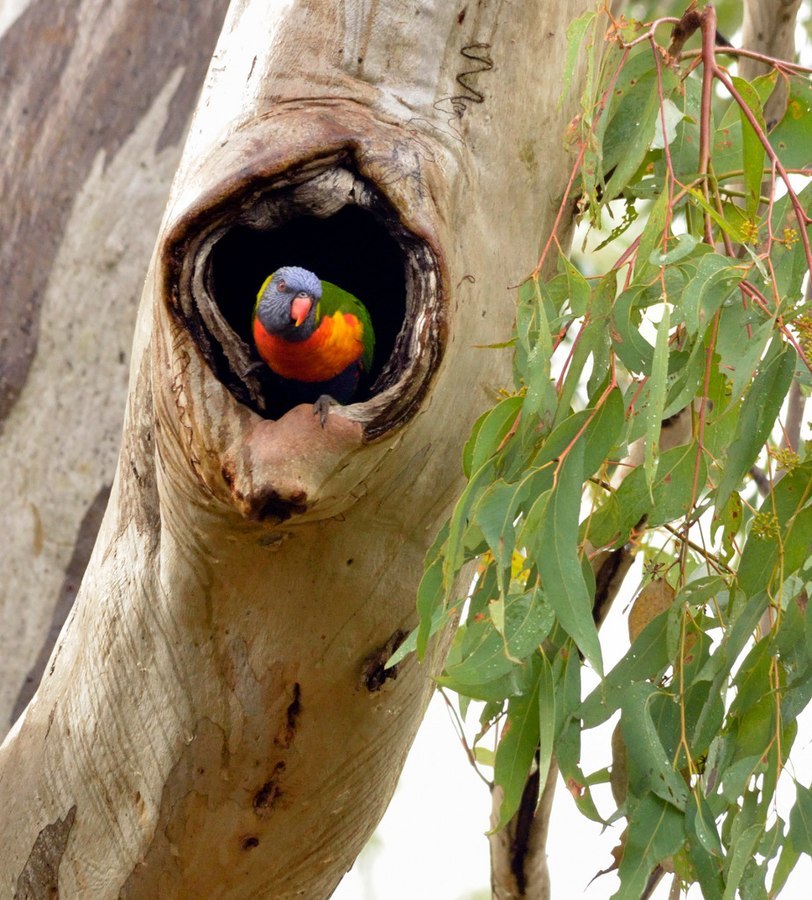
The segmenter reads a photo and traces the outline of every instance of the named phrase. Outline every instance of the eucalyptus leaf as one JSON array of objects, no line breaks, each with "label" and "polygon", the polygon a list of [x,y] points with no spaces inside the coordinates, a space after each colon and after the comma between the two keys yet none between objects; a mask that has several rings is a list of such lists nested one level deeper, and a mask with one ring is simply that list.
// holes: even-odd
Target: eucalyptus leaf
[{"label": "eucalyptus leaf", "polygon": [[721,859],[724,855],[721,841],[716,826],[713,813],[705,800],[701,795],[691,794],[688,798],[686,812],[686,829],[689,835],[694,835],[706,852]]},{"label": "eucalyptus leaf", "polygon": [[731,264],[731,259],[712,253],[702,255],[696,267],[695,274],[690,278],[681,294],[675,316],[675,320],[684,322],[688,335],[695,335],[700,329],[704,331],[719,308],[731,295],[744,274],[740,267]]},{"label": "eucalyptus leaf", "polygon": [[638,285],[622,292],[614,303],[612,313],[613,337],[613,347],[617,355],[629,371],[638,374],[649,373],[653,356],[653,347],[640,332],[639,327],[642,319],[640,303],[646,301],[650,292],[647,286]]},{"label": "eucalyptus leaf", "polygon": [[620,888],[613,896],[613,900],[639,900],[651,872],[657,864],[678,851],[685,840],[684,819],[672,806],[653,794],[647,793],[641,800],[632,815],[623,856],[619,868]]},{"label": "eucalyptus leaf", "polygon": [[552,667],[543,652],[540,654],[539,687],[539,750],[537,764],[540,784],[542,788],[546,783],[553,757],[556,717],[555,679]]},{"label": "eucalyptus leaf", "polygon": [[628,475],[619,488],[593,516],[589,528],[590,541],[596,546],[621,545],[627,541],[632,530],[647,516],[650,527],[673,521],[687,514],[691,506],[695,473],[698,467],[697,481],[700,486],[704,486],[707,470],[703,454],[698,453],[695,444],[676,447],[661,454],[656,478],[650,493],[647,487],[644,473],[641,468],[635,469]]},{"label": "eucalyptus leaf", "polygon": [[582,53],[586,33],[596,18],[595,12],[588,10],[570,22],[566,29],[567,41],[567,52],[562,81],[562,86],[559,104],[563,102],[569,92],[576,62]]},{"label": "eucalyptus leaf", "polygon": [[647,790],[679,809],[684,811],[688,795],[688,790],[684,780],[673,768],[672,760],[667,752],[652,715],[655,701],[659,694],[657,686],[647,683],[637,683],[625,691],[621,713],[621,726],[627,751],[630,785],[637,795]]},{"label": "eucalyptus leaf", "polygon": [[753,464],[761,448],[767,439],[789,388],[795,368],[795,351],[776,336],[744,400],[738,420],[736,433],[727,456],[716,495],[716,510],[722,509],[736,486]]},{"label": "eucalyptus leaf", "polygon": [[578,517],[583,479],[584,441],[578,440],[560,464],[556,483],[550,492],[540,530],[529,551],[540,573],[546,597],[556,614],[558,620],[599,674],[602,674],[602,660],[600,646],[592,614],[592,600],[585,582],[577,550]]},{"label": "eucalyptus leaf", "polygon": [[[749,216],[755,217],[759,206],[761,193],[762,171],[764,167],[765,155],[764,147],[745,114],[744,109],[739,109],[742,135],[743,168],[745,175],[746,207]],[[767,133],[761,100],[756,89],[743,79],[733,76],[732,82],[761,128],[763,133]]]},{"label": "eucalyptus leaf", "polygon": [[480,418],[475,426],[471,439],[467,442],[463,452],[464,471],[469,478],[494,454],[514,423],[522,406],[522,397],[512,396],[502,400],[491,410]]},{"label": "eucalyptus leaf", "polygon": [[552,628],[554,620],[553,612],[538,589],[532,589],[525,594],[508,596],[504,604],[501,627],[489,617],[483,617],[467,627],[461,658],[456,662],[447,666],[444,674],[459,684],[482,684],[490,682],[506,673],[518,663],[526,659],[546,637]]},{"label": "eucalyptus leaf", "polygon": [[439,628],[445,611],[443,605],[443,559],[439,556],[425,571],[418,587],[417,598],[417,608],[420,620],[418,629],[415,634],[414,644],[420,660],[425,658],[429,637]]},{"label": "eucalyptus leaf", "polygon": [[699,237],[690,233],[684,233],[677,236],[675,246],[666,252],[653,251],[648,260],[652,266],[661,266],[670,265],[685,258],[691,254],[700,242]]},{"label": "eucalyptus leaf", "polygon": [[773,879],[770,886],[770,896],[775,897],[784,886],[789,876],[795,867],[800,856],[800,852],[793,847],[791,843],[788,842],[783,844],[776,866],[773,873]]},{"label": "eucalyptus leaf", "polygon": [[507,726],[497,748],[494,767],[494,782],[503,790],[498,819],[494,830],[501,828],[510,820],[518,808],[524,791],[526,781],[537,750],[539,739],[539,688],[537,680],[529,694],[509,700]]},{"label": "eucalyptus leaf", "polygon": [[751,861],[755,848],[764,830],[762,825],[755,824],[746,829],[738,840],[734,841],[727,858],[727,874],[723,900],[734,900],[747,864]]},{"label": "eucalyptus leaf", "polygon": [[789,823],[789,838],[794,849],[800,853],[812,854],[812,791],[796,781],[796,801],[790,814]]},{"label": "eucalyptus leaf", "polygon": [[790,94],[785,114],[771,134],[771,143],[786,168],[809,168],[812,164],[812,85],[806,77],[796,77],[791,80]]},{"label": "eucalyptus leaf", "polygon": [[663,613],[650,622],[638,636],[627,653],[607,675],[602,683],[591,692],[580,707],[578,714],[583,720],[585,728],[595,727],[608,719],[622,704],[627,691],[648,679],[655,680],[670,662],[666,642],[667,616]]},{"label": "eucalyptus leaf", "polygon": [[635,280],[641,283],[647,283],[656,273],[660,266],[653,266],[650,261],[651,254],[661,247],[668,206],[668,192],[661,192],[655,201],[649,213],[648,219],[641,235],[634,271]]},{"label": "eucalyptus leaf", "polygon": [[812,555],[812,461],[802,465],[779,481],[762,503],[759,511],[762,515],[775,516],[778,531],[775,535],[765,538],[751,531],[743,550],[739,571],[739,585],[748,595],[773,587],[774,578],[785,580],[802,566]]},{"label": "eucalyptus leaf", "polygon": [[660,322],[658,326],[650,378],[648,384],[648,400],[643,413],[646,422],[644,435],[645,449],[643,468],[649,495],[653,503],[653,486],[659,458],[659,438],[666,397],[668,362],[668,343],[670,327],[670,306],[664,302]]}]

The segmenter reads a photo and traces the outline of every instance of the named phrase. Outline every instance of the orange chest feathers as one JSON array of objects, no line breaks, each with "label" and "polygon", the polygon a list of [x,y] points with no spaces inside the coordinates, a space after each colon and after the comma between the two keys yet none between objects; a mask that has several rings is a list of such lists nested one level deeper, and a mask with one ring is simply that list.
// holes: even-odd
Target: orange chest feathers
[{"label": "orange chest feathers", "polygon": [[362,336],[363,327],[357,316],[347,313],[336,312],[332,315],[324,317],[310,337],[302,341],[289,341],[267,332],[257,317],[253,323],[253,334],[257,349],[264,362],[276,373],[286,379],[312,383],[327,381],[339,374],[361,357],[363,351]]}]

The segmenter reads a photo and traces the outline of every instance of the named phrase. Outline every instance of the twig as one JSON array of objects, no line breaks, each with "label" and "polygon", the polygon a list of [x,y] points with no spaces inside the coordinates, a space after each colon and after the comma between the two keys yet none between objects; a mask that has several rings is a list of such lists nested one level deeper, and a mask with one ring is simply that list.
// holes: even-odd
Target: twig
[{"label": "twig", "polygon": [[436,688],[445,701],[448,712],[453,721],[459,739],[463,747],[469,762],[479,778],[485,783],[489,790],[493,787],[492,783],[483,775],[478,766],[473,751],[466,741],[463,725],[452,703],[442,687]]},{"label": "twig", "polygon": [[[772,57],[750,50],[742,48],[726,47],[718,45],[714,47],[714,55],[740,56],[755,60],[780,70],[785,68],[795,74],[812,74],[812,69],[793,62]],[[694,57],[701,57],[702,50],[691,50],[681,54],[681,59],[688,59]]]},{"label": "twig", "polygon": [[[714,53],[716,26],[716,14],[713,6],[707,6],[701,15],[703,76],[702,80],[699,146],[699,170],[703,195],[706,203],[710,205],[709,169],[711,142],[711,116],[714,70],[716,66]],[[704,222],[705,242],[712,246],[714,242],[713,237],[712,221],[709,211],[704,211]]]}]

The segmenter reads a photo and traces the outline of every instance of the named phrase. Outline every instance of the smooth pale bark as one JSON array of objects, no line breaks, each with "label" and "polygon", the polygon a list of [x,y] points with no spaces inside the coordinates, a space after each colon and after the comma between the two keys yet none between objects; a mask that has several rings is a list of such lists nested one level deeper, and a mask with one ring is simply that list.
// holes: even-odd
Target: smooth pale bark
[{"label": "smooth pale bark", "polygon": [[[743,21],[742,46],[762,54],[780,59],[794,60],[795,52],[795,28],[798,11],[801,5],[801,0],[745,0]],[[742,64],[744,68],[748,68],[752,61],[747,61]]]},{"label": "smooth pale bark", "polygon": [[[801,0],[745,0],[741,44],[745,48],[778,59],[795,60],[795,26]],[[783,115],[787,97],[786,83],[779,76],[774,93],[765,105],[764,114],[768,124]],[[740,62],[741,77],[750,79],[770,71],[768,67],[752,59],[742,58]]]},{"label": "smooth pale bark", "polygon": [[[355,857],[386,806],[432,687],[427,670],[407,660],[396,679],[384,680],[379,669],[401,632],[414,624],[414,597],[425,551],[460,486],[459,453],[471,423],[497,388],[510,383],[510,352],[482,348],[509,335],[517,285],[531,267],[566,183],[569,161],[560,139],[569,113],[558,105],[567,24],[586,4],[384,3],[234,2],[216,51],[147,279],[132,356],[132,381],[118,474],[81,592],[34,699],[0,751],[0,801],[6,814],[0,838],[1,889],[13,896],[33,896],[57,886],[64,897],[327,897]],[[266,228],[309,212],[324,215],[346,203],[361,205],[398,245],[406,291],[406,319],[373,399],[332,413],[324,430],[305,405],[274,421],[260,414],[268,397],[259,379],[245,372],[249,349],[227,321],[232,313],[215,260],[219,243],[236,223]],[[371,310],[387,319],[386,297]],[[360,240],[356,264],[370,264]]]},{"label": "smooth pale bark", "polygon": [[144,277],[190,119],[227,8],[225,0],[156,4],[148,0],[38,0],[16,3],[5,0],[0,11],[0,129],[4,151],[0,160],[0,194],[3,198],[0,255],[3,291],[0,303],[0,470],[3,474],[3,512],[0,523],[3,563],[0,578],[0,736],[32,696],[78,588],[106,505],[120,445],[133,329]]}]

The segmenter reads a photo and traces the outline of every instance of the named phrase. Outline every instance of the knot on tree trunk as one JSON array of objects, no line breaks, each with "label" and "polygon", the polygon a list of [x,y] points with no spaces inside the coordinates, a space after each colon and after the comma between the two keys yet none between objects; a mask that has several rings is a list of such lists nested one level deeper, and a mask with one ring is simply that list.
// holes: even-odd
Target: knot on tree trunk
[{"label": "knot on tree trunk", "polygon": [[441,356],[445,324],[443,274],[430,188],[436,177],[429,147],[402,127],[386,124],[345,102],[293,105],[255,121],[234,133],[204,165],[217,181],[183,211],[169,231],[161,253],[163,284],[169,307],[191,337],[211,370],[241,403],[265,418],[281,419],[297,402],[281,394],[256,356],[251,337],[251,320],[258,289],[269,274],[284,265],[304,266],[363,300],[372,317],[377,343],[373,370],[360,395],[339,414],[362,424],[364,442],[376,439],[414,416]]},{"label": "knot on tree trunk", "polygon": [[[155,312],[164,335],[162,365],[175,371],[171,380],[161,368],[159,382],[172,381],[162,400],[178,447],[210,490],[248,518],[279,523],[293,517],[322,518],[339,514],[367,489],[364,481],[381,454],[367,446],[394,432],[417,413],[441,358],[446,330],[446,280],[434,203],[443,179],[426,141],[402,126],[385,123],[347,101],[287,104],[235,131],[203,161],[196,183],[206,187],[194,196],[190,187],[180,195],[158,251],[158,287],[165,301]],[[377,341],[372,371],[351,405],[336,407],[320,421],[309,405],[280,389],[279,381],[259,359],[252,338],[252,320],[258,289],[272,272],[285,264],[305,267],[361,299],[370,313]]]}]

